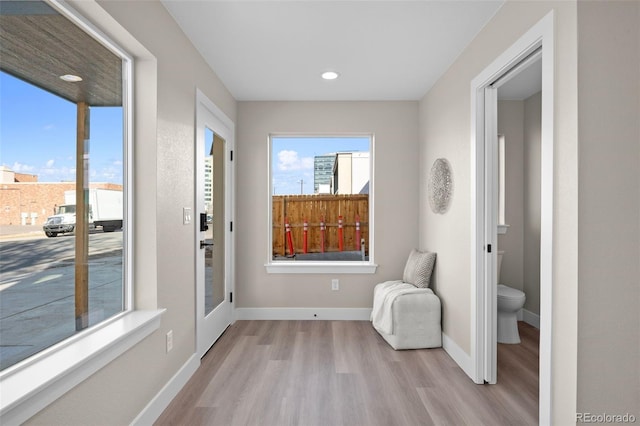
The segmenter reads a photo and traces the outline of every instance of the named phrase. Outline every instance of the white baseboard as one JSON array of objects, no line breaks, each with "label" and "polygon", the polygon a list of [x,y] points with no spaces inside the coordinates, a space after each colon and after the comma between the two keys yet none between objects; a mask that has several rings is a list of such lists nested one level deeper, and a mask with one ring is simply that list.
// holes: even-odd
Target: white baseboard
[{"label": "white baseboard", "polygon": [[370,308],[235,308],[235,320],[352,320],[369,321],[372,309]]},{"label": "white baseboard", "polygon": [[442,333],[442,338],[443,348],[449,355],[468,376],[474,381],[474,374],[472,358],[462,349],[449,337],[444,333]]},{"label": "white baseboard", "polygon": [[178,394],[198,368],[200,365],[200,358],[194,353],[180,369],[165,385],[138,415],[132,422],[131,425],[151,425],[156,421],[169,404]]},{"label": "white baseboard", "polygon": [[522,320],[528,324],[538,329],[540,329],[540,315],[538,314],[533,313],[525,309],[523,309],[523,316]]}]

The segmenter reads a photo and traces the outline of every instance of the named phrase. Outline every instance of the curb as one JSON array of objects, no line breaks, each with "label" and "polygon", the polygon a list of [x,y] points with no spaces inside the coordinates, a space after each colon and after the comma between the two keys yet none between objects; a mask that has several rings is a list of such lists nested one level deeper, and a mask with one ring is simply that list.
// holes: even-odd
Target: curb
[{"label": "curb", "polygon": [[44,235],[43,231],[34,231],[34,232],[18,234],[10,234],[0,235],[0,241],[3,240],[8,240],[20,238],[32,237],[32,238],[44,236]]}]

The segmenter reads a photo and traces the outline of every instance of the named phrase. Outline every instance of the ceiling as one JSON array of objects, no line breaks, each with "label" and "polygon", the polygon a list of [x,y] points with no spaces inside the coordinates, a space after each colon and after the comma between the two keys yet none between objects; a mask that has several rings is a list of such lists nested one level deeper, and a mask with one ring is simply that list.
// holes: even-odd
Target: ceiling
[{"label": "ceiling", "polygon": [[[2,0],[0,5],[0,69],[5,72],[50,92],[74,103],[85,102],[92,106],[122,106],[122,60],[65,17],[42,1],[10,1]],[[79,82],[64,82],[59,76],[70,74],[84,78]]]},{"label": "ceiling", "polygon": [[500,86],[498,90],[498,99],[503,100],[524,100],[536,93],[540,92],[542,89],[542,59],[538,59],[519,72],[518,74],[503,85]]},{"label": "ceiling", "polygon": [[[385,1],[330,1],[218,0],[208,1],[162,0],[164,5],[235,98],[242,100],[418,100],[431,88],[502,5],[503,1],[476,0],[464,1],[443,0]],[[328,70],[338,71],[340,78],[330,81],[321,80],[320,74]]]}]

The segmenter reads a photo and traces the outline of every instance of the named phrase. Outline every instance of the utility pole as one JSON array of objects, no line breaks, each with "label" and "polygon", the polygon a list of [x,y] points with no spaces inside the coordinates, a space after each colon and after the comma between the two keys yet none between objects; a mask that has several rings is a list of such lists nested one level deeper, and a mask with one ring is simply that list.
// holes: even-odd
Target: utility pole
[{"label": "utility pole", "polygon": [[89,326],[89,276],[88,259],[89,237],[89,170],[90,112],[89,105],[84,102],[77,102],[76,159],[76,211],[75,242],[75,319],[76,331],[81,331]]},{"label": "utility pole", "polygon": [[300,185],[300,194],[303,195],[303,185],[304,181],[302,179],[299,181]]}]

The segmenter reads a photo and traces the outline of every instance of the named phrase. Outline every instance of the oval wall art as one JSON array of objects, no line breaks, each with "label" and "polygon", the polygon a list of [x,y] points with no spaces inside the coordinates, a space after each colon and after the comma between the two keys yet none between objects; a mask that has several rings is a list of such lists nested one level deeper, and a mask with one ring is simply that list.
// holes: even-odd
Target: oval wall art
[{"label": "oval wall art", "polygon": [[437,158],[434,162],[430,171],[428,182],[428,196],[431,209],[434,213],[440,214],[444,214],[448,209],[453,188],[453,185],[451,169],[449,162],[443,158]]}]

